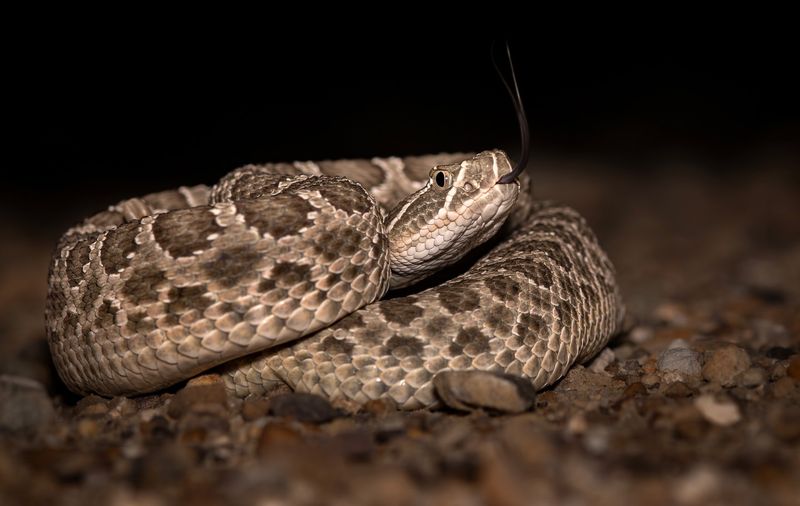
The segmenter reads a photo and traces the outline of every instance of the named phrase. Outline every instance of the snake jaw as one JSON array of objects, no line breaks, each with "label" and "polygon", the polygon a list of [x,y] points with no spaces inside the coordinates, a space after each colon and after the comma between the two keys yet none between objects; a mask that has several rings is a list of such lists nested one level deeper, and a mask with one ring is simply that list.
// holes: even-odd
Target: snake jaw
[{"label": "snake jaw", "polygon": [[[391,284],[392,289],[408,286],[459,260],[472,249],[489,239],[500,227],[510,212],[520,189],[519,183],[498,185],[497,180],[511,172],[512,166],[506,154],[501,149],[482,152],[458,164],[438,166],[431,170],[431,178],[424,187],[399,203],[386,219],[386,232],[389,238],[392,275]],[[447,179],[440,176],[444,173],[448,174]]]}]

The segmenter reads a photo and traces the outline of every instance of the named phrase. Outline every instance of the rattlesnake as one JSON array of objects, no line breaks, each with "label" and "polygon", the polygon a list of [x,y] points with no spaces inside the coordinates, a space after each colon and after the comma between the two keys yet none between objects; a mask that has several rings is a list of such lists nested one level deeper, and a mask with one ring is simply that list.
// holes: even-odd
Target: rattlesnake
[{"label": "rattlesnake", "polygon": [[[360,402],[388,396],[406,410],[436,404],[431,379],[440,371],[477,369],[502,372],[529,378],[537,389],[558,381],[571,365],[593,356],[620,326],[624,311],[611,264],[585,221],[572,209],[550,203],[533,203],[526,174],[505,185],[497,181],[512,170],[505,153],[495,149],[472,156],[462,154],[245,166],[229,174],[212,188],[197,185],[123,201],[66,232],[57,247],[50,269],[46,317],[49,344],[59,375],[70,389],[81,394],[127,395],[157,390],[219,365],[227,388],[239,396],[263,392],[282,382],[299,391]],[[489,239],[503,226],[493,248],[464,273],[424,290],[381,300],[389,288],[408,286],[464,256],[467,250]]]}]

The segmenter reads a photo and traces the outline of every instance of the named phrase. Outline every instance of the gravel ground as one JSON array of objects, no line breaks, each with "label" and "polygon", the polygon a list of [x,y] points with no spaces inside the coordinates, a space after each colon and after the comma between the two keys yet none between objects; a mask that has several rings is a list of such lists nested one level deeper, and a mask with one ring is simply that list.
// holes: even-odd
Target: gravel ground
[{"label": "gravel ground", "polygon": [[43,230],[36,237],[12,222],[2,227],[16,237],[2,245],[0,308],[0,504],[193,504],[429,504],[436,505],[599,504],[799,504],[800,489],[800,179],[775,164],[753,164],[749,169],[713,175],[677,164],[641,176],[575,161],[534,159],[538,195],[572,204],[587,216],[615,262],[631,315],[628,329],[591,363],[576,367],[555,387],[539,393],[528,412],[508,416],[479,410],[400,412],[388,403],[331,406],[317,398],[278,391],[268,399],[228,399],[217,377],[209,374],[165,393],[134,398],[78,398],[66,392],[52,369],[43,336],[42,316],[47,260],[58,231]]}]

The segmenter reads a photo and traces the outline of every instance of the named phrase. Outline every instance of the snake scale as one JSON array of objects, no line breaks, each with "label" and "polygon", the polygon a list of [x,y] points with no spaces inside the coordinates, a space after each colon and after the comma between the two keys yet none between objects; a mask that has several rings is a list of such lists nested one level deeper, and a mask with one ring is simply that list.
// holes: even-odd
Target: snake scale
[{"label": "snake scale", "polygon": [[[612,265],[582,216],[568,207],[532,200],[528,175],[503,185],[499,177],[511,173],[511,163],[501,150],[473,155],[458,154],[242,166],[213,186],[186,187],[126,200],[84,221],[61,237],[50,266],[46,321],[50,349],[59,374],[69,389],[82,394],[125,395],[156,391],[219,365],[227,389],[239,396],[262,393],[280,384],[333,399],[366,400],[389,397],[405,410],[436,405],[432,379],[439,371],[480,369],[527,377],[537,389],[554,383],[573,365],[595,355],[619,328],[624,312]],[[456,261],[497,233],[492,248],[465,271],[434,286],[381,300],[390,288],[407,286]]]}]

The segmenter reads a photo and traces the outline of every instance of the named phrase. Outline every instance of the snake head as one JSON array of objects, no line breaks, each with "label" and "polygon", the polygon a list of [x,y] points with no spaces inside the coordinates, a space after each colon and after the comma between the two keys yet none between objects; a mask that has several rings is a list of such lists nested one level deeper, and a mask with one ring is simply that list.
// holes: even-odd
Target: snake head
[{"label": "snake head", "polygon": [[434,167],[425,186],[399,203],[386,218],[386,232],[389,238],[390,249],[389,253],[392,273],[390,287],[394,289],[410,285],[459,260],[473,248],[483,243],[495,234],[507,217],[519,193],[520,185],[516,180],[499,185],[498,181],[514,170],[507,156],[502,150],[492,150],[479,153],[472,158],[458,163]]}]

